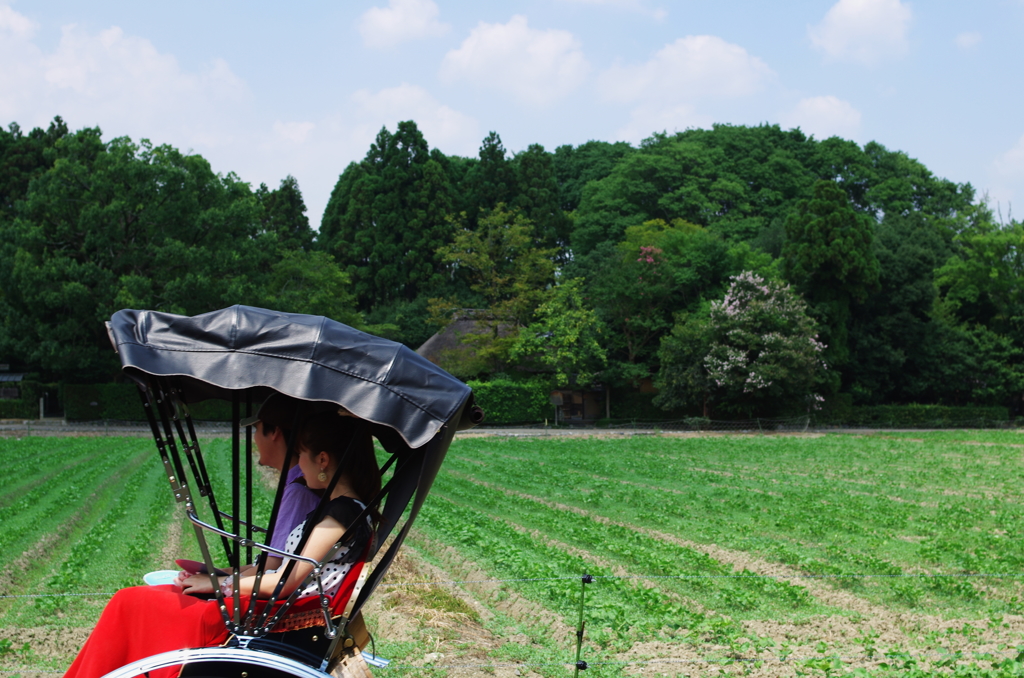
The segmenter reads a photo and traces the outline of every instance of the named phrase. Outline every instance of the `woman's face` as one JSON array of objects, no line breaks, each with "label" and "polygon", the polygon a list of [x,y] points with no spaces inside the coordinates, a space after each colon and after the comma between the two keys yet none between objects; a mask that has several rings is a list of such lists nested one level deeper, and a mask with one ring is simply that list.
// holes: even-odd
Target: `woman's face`
[{"label": "woman's face", "polygon": [[318,477],[321,471],[326,471],[327,459],[328,455],[324,452],[314,453],[306,448],[300,448],[299,461],[299,465],[306,481],[307,487],[314,489],[319,489],[326,488],[329,481],[321,481]]}]

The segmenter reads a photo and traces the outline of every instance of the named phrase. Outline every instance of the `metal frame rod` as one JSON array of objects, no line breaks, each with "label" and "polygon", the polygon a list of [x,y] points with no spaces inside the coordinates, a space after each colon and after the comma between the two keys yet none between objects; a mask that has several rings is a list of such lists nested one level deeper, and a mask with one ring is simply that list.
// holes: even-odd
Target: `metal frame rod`
[{"label": "metal frame rod", "polygon": [[144,388],[140,387],[140,394],[144,410],[147,416],[159,455],[176,501],[181,502],[183,498],[179,482],[167,452],[166,443],[160,431],[154,411],[157,406],[155,397],[150,388]]},{"label": "metal frame rod", "polygon": [[[179,398],[185,407],[185,421],[189,437],[194,443],[196,454],[196,462],[202,478],[197,478],[197,482],[205,489],[205,496],[207,496],[210,507],[214,515],[218,515],[218,509],[213,490],[205,464],[204,458],[198,444],[198,438],[190,412],[185,401],[179,396]],[[217,523],[222,526],[220,522]]]},{"label": "metal frame rod", "polygon": [[[252,428],[247,426],[245,430],[245,453],[246,475],[246,518],[244,522],[247,540],[251,541],[253,536],[253,506],[252,502],[253,484],[253,468],[252,447],[253,443]],[[246,392],[245,412],[246,418],[251,416],[253,407],[251,390]],[[246,545],[246,563],[251,563],[253,554],[251,545]]]},{"label": "metal frame rod", "polygon": [[[174,434],[175,429],[171,422],[176,415],[175,408],[176,397],[171,389],[167,387],[166,380],[156,380],[157,408],[167,440],[169,453],[175,467],[181,476],[179,480],[182,490],[182,497],[178,501],[185,501],[187,506],[195,507],[193,498],[184,477],[184,471],[175,441]],[[226,554],[230,559],[231,542],[223,538],[222,544]],[[207,567],[212,567],[212,561],[207,563]],[[188,444],[186,440],[182,440],[182,445]],[[212,491],[208,497],[212,497]]]},{"label": "metal frame rod", "polygon": [[203,529],[244,545],[249,545],[262,551],[271,554],[283,557],[307,562],[311,564],[318,565],[320,561],[297,554],[277,549],[266,544],[247,540],[239,535],[222,530],[202,520],[193,509],[187,511],[187,517],[193,524]]},{"label": "metal frame rod", "polygon": [[[232,455],[231,460],[232,474],[232,532],[237,536],[240,532],[240,499],[240,399],[238,391],[233,391],[232,396],[232,438],[231,447]],[[242,543],[234,541],[229,560],[232,569],[233,581],[237,582],[240,580],[241,554]],[[233,586],[233,605],[234,621],[236,625],[240,624],[240,592],[238,586]]]},{"label": "metal frame rod", "polygon": [[[253,531],[258,532],[265,534],[269,531],[268,530],[258,525],[252,524],[246,521],[240,521],[241,524],[250,527]],[[233,519],[234,518],[230,513],[223,511],[218,511],[219,515],[224,518]]]}]

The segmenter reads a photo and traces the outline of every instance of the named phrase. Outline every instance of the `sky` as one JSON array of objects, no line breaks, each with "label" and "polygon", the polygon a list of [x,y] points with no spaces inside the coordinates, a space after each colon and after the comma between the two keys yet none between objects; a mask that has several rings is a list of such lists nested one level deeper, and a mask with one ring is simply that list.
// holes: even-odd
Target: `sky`
[{"label": "sky", "polygon": [[510,154],[537,142],[549,150],[592,140],[639,142],[653,133],[722,124],[795,126],[819,139],[837,135],[863,144],[872,140],[922,161],[935,175],[973,186],[1005,220],[1024,214],[1024,60],[1018,50],[1024,30],[1024,0],[790,0],[784,3],[758,1],[552,0],[491,2],[447,0],[391,0],[290,3],[230,0],[151,3],[110,0],[0,0],[0,126],[15,122],[26,130],[62,116],[72,129],[100,126],[106,140],[125,135],[203,155],[217,172],[274,188],[286,175],[296,176],[316,228],[338,177],[348,164],[362,159],[380,128],[415,119],[431,147],[452,155],[476,156],[482,138],[496,130]]}]

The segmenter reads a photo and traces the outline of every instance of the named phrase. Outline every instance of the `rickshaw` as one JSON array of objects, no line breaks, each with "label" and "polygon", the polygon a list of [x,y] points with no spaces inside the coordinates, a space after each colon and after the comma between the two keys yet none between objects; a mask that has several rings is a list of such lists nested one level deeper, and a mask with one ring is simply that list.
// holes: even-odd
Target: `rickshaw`
[{"label": "rickshaw", "polygon": [[[399,343],[365,333],[324,317],[279,312],[246,306],[237,306],[192,317],[142,310],[119,310],[106,325],[125,377],[137,385],[163,468],[174,496],[192,524],[207,573],[215,573],[220,551],[237,581],[239,569],[264,552],[306,561],[314,566],[299,589],[315,583],[321,595],[297,600],[298,590],[284,597],[280,585],[271,597],[247,605],[237,590],[227,598],[211,580],[229,637],[227,646],[180,649],[137,660],[107,675],[112,678],[125,678],[180,664],[182,677],[221,676],[236,678],[323,678],[328,673],[366,673],[366,664],[351,660],[363,650],[368,636],[360,613],[394,560],[422,506],[456,431],[474,426],[484,418],[467,385]],[[336,593],[326,596],[320,578],[323,566],[346,544],[351,528],[320,563],[271,548],[268,527],[255,524],[253,512],[253,441],[250,429],[239,424],[272,394],[282,394],[314,406],[339,408],[365,426],[388,456],[381,466],[384,485],[360,518],[375,510],[380,515],[375,537],[361,552],[350,551],[354,564]],[[190,407],[212,399],[230,402],[232,423],[230,498],[216,496]],[[285,473],[281,473],[267,526],[274,526],[285,487]],[[258,578],[263,575],[265,558],[257,557]],[[296,450],[291,439],[284,468]]]}]

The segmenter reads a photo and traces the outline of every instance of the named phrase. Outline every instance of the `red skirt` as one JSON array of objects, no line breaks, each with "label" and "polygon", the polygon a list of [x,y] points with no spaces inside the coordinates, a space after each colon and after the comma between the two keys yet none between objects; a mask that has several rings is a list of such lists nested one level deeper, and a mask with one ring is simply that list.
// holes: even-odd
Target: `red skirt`
[{"label": "red skirt", "polygon": [[[66,674],[64,678],[98,678],[131,662],[167,651],[189,648],[211,647],[223,644],[229,637],[216,600],[204,600],[181,593],[181,589],[174,585],[133,587],[119,590],[106,605],[97,624]],[[181,670],[179,666],[149,672],[150,678],[175,678]]]}]

